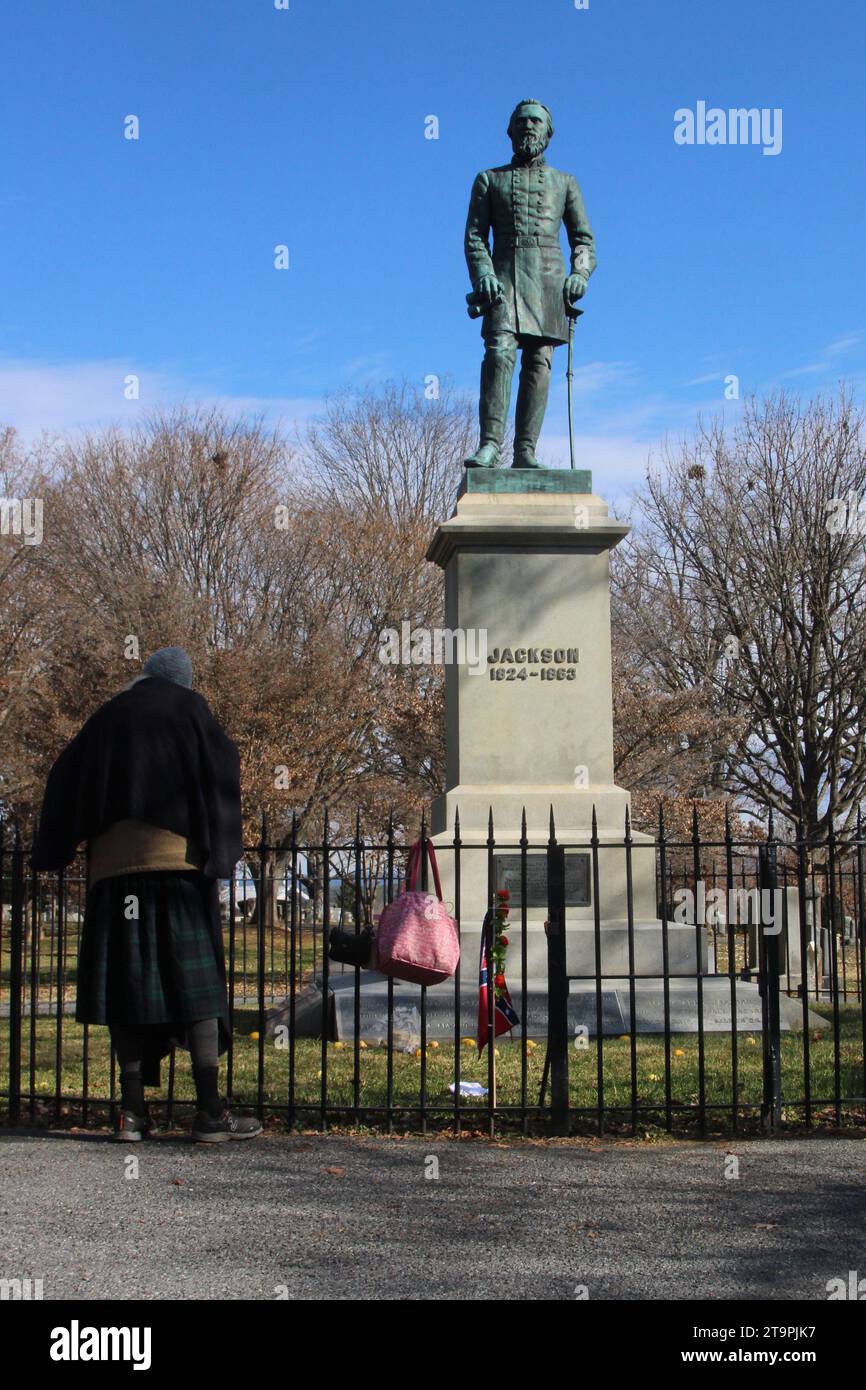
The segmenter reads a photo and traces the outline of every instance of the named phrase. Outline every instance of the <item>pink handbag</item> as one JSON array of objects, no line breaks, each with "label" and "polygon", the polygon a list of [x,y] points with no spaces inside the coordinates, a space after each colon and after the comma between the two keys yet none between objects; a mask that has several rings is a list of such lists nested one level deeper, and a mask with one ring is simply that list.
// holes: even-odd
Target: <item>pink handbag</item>
[{"label": "pink handbag", "polygon": [[460,959],[459,939],[455,921],[447,914],[442,898],[441,882],[434,850],[429,841],[424,842],[434,879],[436,895],[414,890],[421,862],[421,841],[412,844],[407,865],[406,891],[382,911],[376,938],[377,967],[380,972],[394,978],[424,985],[437,984],[453,975]]}]

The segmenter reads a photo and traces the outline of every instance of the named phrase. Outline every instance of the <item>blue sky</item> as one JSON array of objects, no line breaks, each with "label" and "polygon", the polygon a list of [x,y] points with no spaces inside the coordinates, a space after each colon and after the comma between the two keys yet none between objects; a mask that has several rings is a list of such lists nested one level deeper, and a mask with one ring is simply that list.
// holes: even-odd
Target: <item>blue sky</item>
[{"label": "blue sky", "polygon": [[[687,429],[698,411],[724,409],[724,377],[736,373],[742,394],[785,386],[807,394],[843,380],[866,382],[866,307],[864,299],[866,100],[863,65],[866,13],[862,0],[592,0],[585,11],[569,0],[291,0],[287,12],[268,0],[19,2],[3,9],[4,82],[0,88],[0,418],[32,433],[129,418],[135,411],[180,398],[224,401],[232,409],[262,408],[288,424],[316,412],[327,393],[403,375],[420,383],[432,372],[474,392],[481,350],[478,326],[466,317],[462,234],[471,179],[479,169],[508,160],[507,117],[516,100],[532,94],[551,106],[557,129],[547,160],[578,176],[597,239],[599,263],[576,334],[578,465],[592,468],[597,489],[612,493],[639,476],[647,453],[663,434]],[[674,112],[702,101],[711,107],[782,108],[782,151],[767,157],[758,146],[675,144]],[[547,463],[566,463],[564,349],[555,358],[555,385],[540,451]],[[132,371],[142,379],[139,404],[123,400],[123,378]],[[277,243],[289,246],[290,270],[272,268]],[[124,117],[140,117],[140,140],[124,140]],[[423,138],[429,115],[439,118],[439,140]]]}]

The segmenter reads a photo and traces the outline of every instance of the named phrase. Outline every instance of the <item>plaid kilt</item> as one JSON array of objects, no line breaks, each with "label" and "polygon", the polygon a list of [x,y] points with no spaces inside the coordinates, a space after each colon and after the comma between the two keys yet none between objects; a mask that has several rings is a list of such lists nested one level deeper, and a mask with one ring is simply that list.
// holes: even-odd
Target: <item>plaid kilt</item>
[{"label": "plaid kilt", "polygon": [[[127,873],[98,881],[88,890],[79,955],[76,1018],[79,1022],[147,1027],[173,1025],[173,1039],[183,1042],[184,1024],[215,1017],[228,1024],[228,1008],[217,882],[198,872],[160,872]],[[138,917],[127,917],[127,901],[131,895],[138,899]]]}]

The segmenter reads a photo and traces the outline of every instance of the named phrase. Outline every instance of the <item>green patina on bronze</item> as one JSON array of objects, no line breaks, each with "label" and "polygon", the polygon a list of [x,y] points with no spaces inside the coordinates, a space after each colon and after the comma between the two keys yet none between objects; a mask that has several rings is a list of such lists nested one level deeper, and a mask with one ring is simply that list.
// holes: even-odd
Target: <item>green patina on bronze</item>
[{"label": "green patina on bronze", "polygon": [[[547,165],[543,154],[554,132],[550,111],[534,99],[520,102],[512,114],[508,128],[514,154],[509,164],[481,172],[474,181],[465,233],[465,253],[473,288],[468,298],[470,316],[483,316],[482,333],[485,342],[479,409],[481,439],[479,449],[466,462],[467,468],[494,468],[499,465],[518,347],[522,355],[516,412],[513,468],[538,469],[535,449],[546,409],[554,347],[568,341],[567,306],[582,298],[596,262],[594,239],[576,179]],[[564,223],[569,241],[570,266],[568,275],[560,246],[560,231]]]},{"label": "green patina on bronze", "polygon": [[590,470],[544,469],[531,470],[469,468],[465,473],[458,492],[458,498],[465,493],[521,493],[534,492],[588,494],[592,493],[592,476]]}]

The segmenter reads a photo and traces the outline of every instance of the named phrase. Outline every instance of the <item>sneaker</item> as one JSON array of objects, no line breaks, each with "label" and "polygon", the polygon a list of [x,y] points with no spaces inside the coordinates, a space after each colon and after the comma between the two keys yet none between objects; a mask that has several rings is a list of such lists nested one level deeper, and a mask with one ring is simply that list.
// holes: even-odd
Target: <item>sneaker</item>
[{"label": "sneaker", "polygon": [[149,1115],[140,1116],[129,1110],[121,1110],[118,1116],[113,1137],[114,1141],[124,1143],[139,1142],[146,1138],[153,1137],[157,1130]]},{"label": "sneaker", "polygon": [[261,1134],[263,1129],[262,1123],[255,1117],[235,1116],[229,1109],[225,1109],[219,1116],[215,1117],[204,1112],[197,1112],[193,1123],[192,1137],[195,1142],[216,1143],[239,1139],[251,1139]]}]

